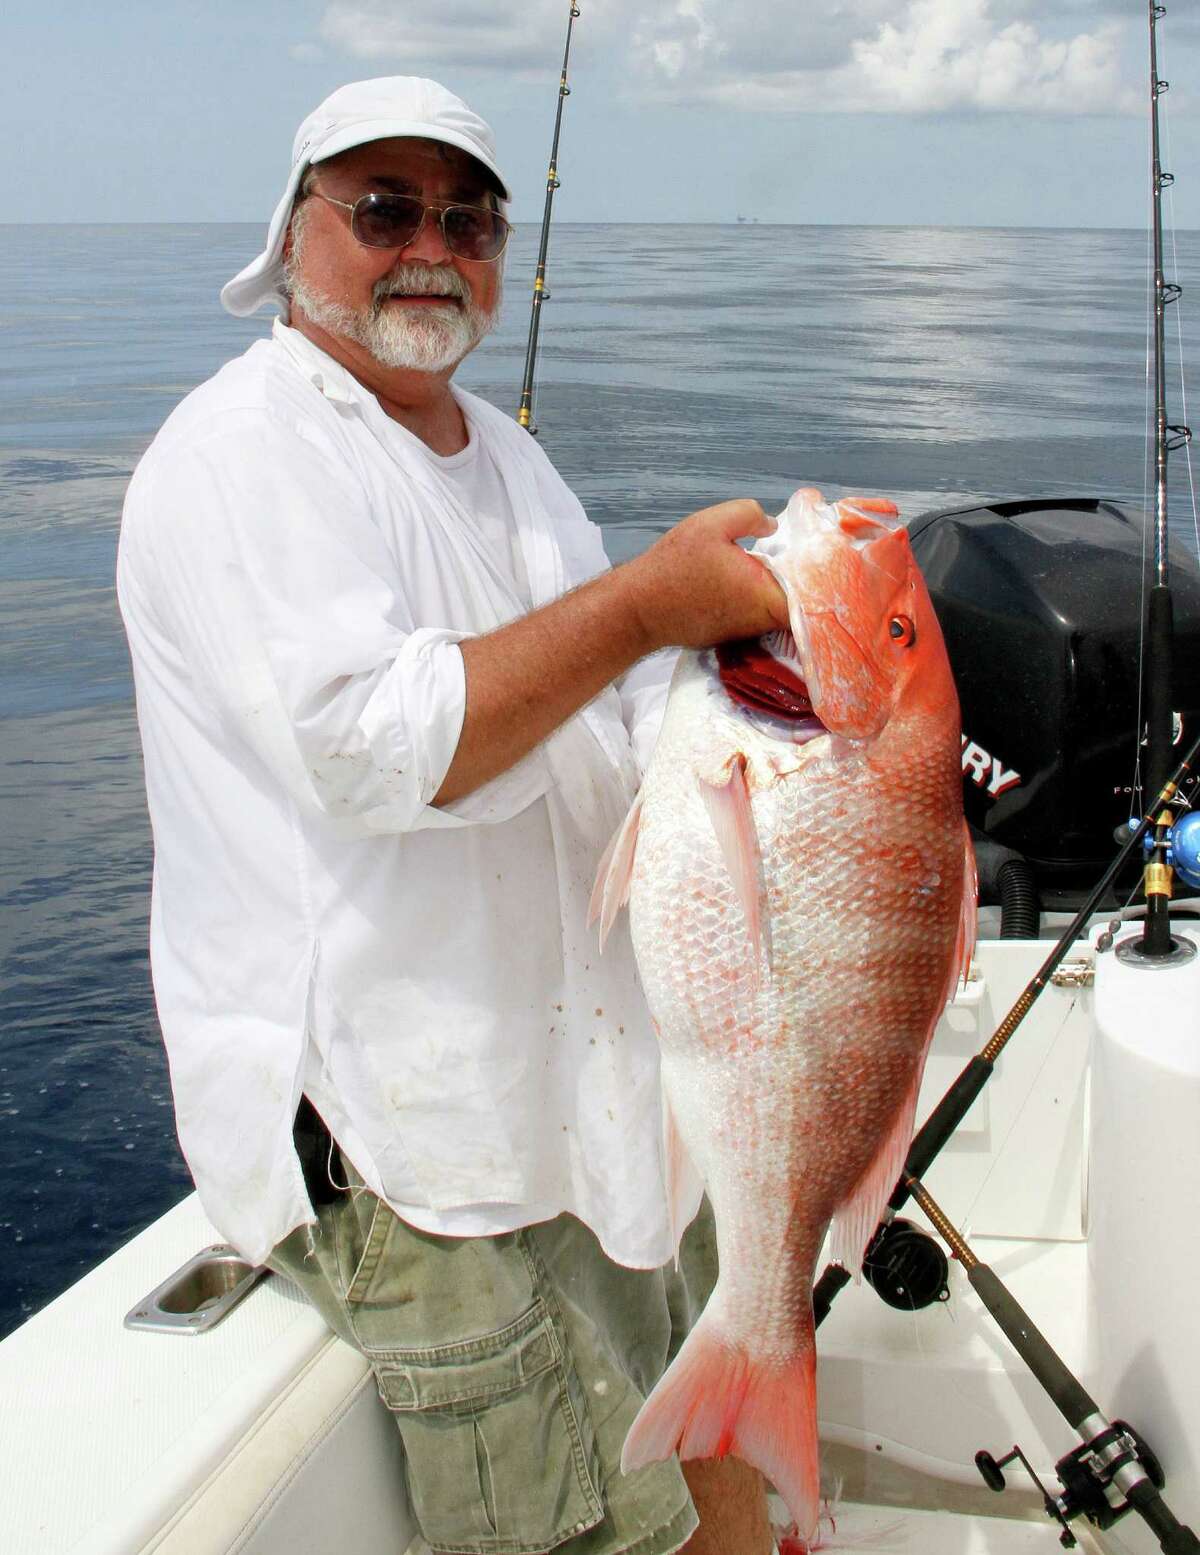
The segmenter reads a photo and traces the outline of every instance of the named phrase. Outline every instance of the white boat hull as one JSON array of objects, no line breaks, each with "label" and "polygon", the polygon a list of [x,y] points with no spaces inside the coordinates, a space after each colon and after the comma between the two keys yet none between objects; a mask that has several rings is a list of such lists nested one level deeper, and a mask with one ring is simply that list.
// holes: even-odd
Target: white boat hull
[{"label": "white boat hull", "polygon": [[[333,1338],[285,1281],[265,1281],[210,1334],[191,1338],[124,1330],[121,1318],[142,1294],[216,1235],[191,1197],[0,1344],[0,1396],[21,1403],[0,1413],[5,1555],[328,1555],[402,1555],[415,1536],[399,1440],[362,1359]],[[1096,958],[1096,987],[1050,987],[1011,1043],[963,1128],[927,1175],[930,1189],[1108,1414],[1129,1419],[1156,1449],[1168,1472],[1167,1500],[1180,1519],[1200,1527],[1200,1350],[1191,1316],[1200,1284],[1200,1249],[1183,1216],[1200,1170],[1200,959],[1182,972],[1133,972],[1105,954]],[[949,1301],[914,1314],[890,1310],[865,1284],[845,1290],[820,1331],[819,1407],[827,1478],[843,1480],[837,1542],[866,1550],[1001,1554],[1049,1547],[1056,1535],[1018,1464],[1002,1497],[985,1490],[972,1460],[980,1447],[1002,1456],[1017,1442],[1056,1491],[1053,1463],[1078,1442],[952,1264]],[[988,1036],[1047,953],[1049,942],[981,942],[977,977],[940,1025],[922,1105],[925,1110]],[[1101,1540],[1076,1527],[1085,1549],[1151,1551],[1158,1547],[1135,1517]],[[1091,1119],[1085,1105],[1089,1073],[1094,1074]]]}]

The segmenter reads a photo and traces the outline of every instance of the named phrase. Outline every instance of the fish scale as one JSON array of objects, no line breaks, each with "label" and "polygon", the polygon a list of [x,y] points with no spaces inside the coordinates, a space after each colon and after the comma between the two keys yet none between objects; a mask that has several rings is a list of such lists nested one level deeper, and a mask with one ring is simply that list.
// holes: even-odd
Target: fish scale
[{"label": "fish scale", "polygon": [[[655,1015],[664,1064],[664,1088],[718,1216],[723,1298],[736,1300],[748,1350],[772,1327],[760,1306],[762,1260],[743,1244],[760,1244],[763,1196],[772,1195],[783,1218],[789,1198],[781,1185],[803,1181],[807,1214],[802,1255],[787,1260],[788,1279],[805,1300],[829,1217],[871,1159],[898,1098],[910,1088],[957,928],[958,904],[901,882],[890,887],[880,878],[871,842],[884,823],[900,827],[934,872],[961,869],[961,823],[933,825],[919,813],[923,785],[887,798],[888,816],[877,814],[883,795],[853,756],[839,763],[822,757],[828,738],[810,744],[805,777],[755,796],[755,818],[764,857],[770,859],[765,913],[771,924],[772,976],[755,981],[744,917],[701,802],[674,803],[677,774],[692,769],[688,751],[672,760],[673,725],[684,724],[686,744],[696,728],[689,696],[679,695],[663,731],[661,756],[647,781],[631,888],[631,926],[648,1002]],[[697,660],[695,672],[703,695],[708,676]],[[744,748],[748,732],[741,724],[730,731]],[[813,912],[814,902],[847,910]],[[707,1060],[699,1074],[688,1068],[699,1058]]]},{"label": "fish scale", "polygon": [[760,551],[786,592],[801,673],[812,682],[798,694],[796,669],[780,665],[793,708],[808,690],[822,733],[766,712],[773,667],[760,653],[752,666],[754,703],[738,704],[736,679],[747,656],[685,653],[676,671],[660,737],[639,798],[602,880],[606,921],[627,891],[635,951],[661,1048],[667,1156],[676,1226],[692,1208],[697,1174],[713,1205],[721,1274],[704,1313],[630,1430],[622,1463],[627,1470],[658,1457],[737,1455],[761,1468],[783,1496],[798,1526],[794,1549],[805,1549],[817,1525],[818,1486],[812,1281],[824,1236],[836,1215],[834,1251],[856,1268],[906,1151],[925,1051],[956,970],[965,971],[974,906],[970,857],[962,820],[957,701],[937,623],[903,531],[855,511],[849,518],[801,491]]}]

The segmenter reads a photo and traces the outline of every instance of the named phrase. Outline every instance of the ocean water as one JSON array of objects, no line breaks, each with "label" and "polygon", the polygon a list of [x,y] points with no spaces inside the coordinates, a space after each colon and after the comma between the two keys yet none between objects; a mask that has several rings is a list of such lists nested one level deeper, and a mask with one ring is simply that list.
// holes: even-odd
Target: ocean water
[{"label": "ocean water", "polygon": [[[129,667],[111,584],[121,500],[132,466],[170,410],[187,391],[270,327],[268,319],[232,320],[216,304],[218,286],[258,250],[255,226],[0,227],[0,871],[0,1336],[189,1191],[173,1128],[168,1075],[156,1024],[146,950],[150,851]],[[906,516],[971,497],[1100,493],[1140,503],[1145,487],[1147,239],[1128,231],[566,225],[553,238],[536,411],[541,441],[604,531],[614,561],[631,555],[688,510],[737,494],[779,505],[799,483],[893,495]],[[516,413],[537,233],[526,228],[513,239],[502,327],[460,371],[464,385]],[[1195,546],[1183,456],[1173,460],[1172,515],[1179,543]],[[1200,279],[1200,237],[1186,232],[1177,241],[1186,309]],[[1172,419],[1183,420],[1178,374],[1172,369]]]}]

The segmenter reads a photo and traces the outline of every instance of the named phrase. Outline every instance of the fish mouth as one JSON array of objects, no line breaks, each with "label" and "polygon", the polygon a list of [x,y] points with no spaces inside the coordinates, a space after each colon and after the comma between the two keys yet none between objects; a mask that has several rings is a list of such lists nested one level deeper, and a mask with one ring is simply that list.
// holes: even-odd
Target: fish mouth
[{"label": "fish mouth", "polygon": [[827,732],[827,727],[815,712],[809,688],[802,675],[802,664],[792,632],[781,629],[762,638],[740,639],[718,645],[715,651],[720,682],[727,695],[739,706],[789,722],[793,739],[808,739]]}]

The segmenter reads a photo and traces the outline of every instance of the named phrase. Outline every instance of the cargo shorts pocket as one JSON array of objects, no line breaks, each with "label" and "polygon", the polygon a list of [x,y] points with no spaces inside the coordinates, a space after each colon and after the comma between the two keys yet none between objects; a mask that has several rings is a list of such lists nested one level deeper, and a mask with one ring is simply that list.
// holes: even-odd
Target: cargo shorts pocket
[{"label": "cargo shorts pocket", "polygon": [[433,1550],[501,1555],[537,1555],[599,1523],[603,1516],[598,1454],[582,1390],[541,1298],[510,1325],[477,1338],[430,1348],[368,1351],[381,1395],[401,1433],[407,1458],[410,1495],[423,1535]]}]

